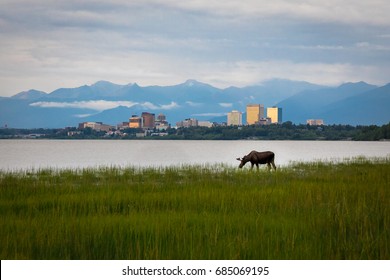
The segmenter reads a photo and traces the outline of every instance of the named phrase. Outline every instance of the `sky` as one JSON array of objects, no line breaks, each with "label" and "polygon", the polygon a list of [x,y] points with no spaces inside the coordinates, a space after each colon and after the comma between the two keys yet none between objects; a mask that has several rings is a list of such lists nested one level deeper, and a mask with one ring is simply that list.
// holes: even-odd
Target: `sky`
[{"label": "sky", "polygon": [[104,80],[119,84],[137,83],[142,86],[179,84],[189,79],[194,79],[220,88],[254,85],[275,78],[305,81],[323,85],[337,85],[347,82],[363,81],[377,85],[390,83],[390,1],[386,0],[304,0],[300,1],[284,0],[110,0],[0,0],[0,96],[11,96],[22,91],[33,89],[49,92],[62,87],[68,88],[92,84],[100,80]]}]

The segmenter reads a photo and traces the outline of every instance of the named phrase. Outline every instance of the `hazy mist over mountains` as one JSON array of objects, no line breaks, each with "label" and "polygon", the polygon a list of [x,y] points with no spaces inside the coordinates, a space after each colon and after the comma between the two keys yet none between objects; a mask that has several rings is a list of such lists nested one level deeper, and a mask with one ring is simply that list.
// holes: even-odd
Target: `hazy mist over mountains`
[{"label": "hazy mist over mountains", "polygon": [[142,87],[137,84],[118,85],[107,81],[99,81],[89,86],[85,85],[75,88],[61,88],[49,93],[36,90],[32,90],[21,92],[11,97],[0,97],[0,127],[27,128],[57,128],[69,126],[77,126],[79,122],[90,121],[98,121],[113,125],[127,121],[131,115],[139,115],[145,111],[157,114],[162,113],[166,115],[169,122],[173,125],[178,121],[188,118],[192,118],[222,122],[226,120],[226,114],[233,110],[245,111],[247,104],[253,103],[262,104],[266,107],[277,106],[283,108],[283,122],[290,121],[294,123],[306,123],[306,119],[323,119],[325,124],[378,125],[387,124],[390,120],[390,84],[380,87],[363,82],[355,83],[347,83],[337,87],[327,87],[306,82],[274,79],[258,85],[243,87],[230,87],[222,89],[194,80],[188,80],[181,84],[169,86],[150,86]]}]

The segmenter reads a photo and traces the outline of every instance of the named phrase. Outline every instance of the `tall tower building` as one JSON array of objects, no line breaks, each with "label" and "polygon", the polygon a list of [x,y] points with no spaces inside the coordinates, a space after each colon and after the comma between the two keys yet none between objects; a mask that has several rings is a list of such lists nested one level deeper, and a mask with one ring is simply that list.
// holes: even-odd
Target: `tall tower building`
[{"label": "tall tower building", "polygon": [[267,108],[267,117],[271,119],[271,123],[277,123],[281,124],[282,122],[282,108],[274,107],[270,107],[272,108]]},{"label": "tall tower building", "polygon": [[234,110],[233,111],[228,113],[227,118],[227,125],[235,125],[239,126],[242,125],[242,113],[238,111]]},{"label": "tall tower building", "polygon": [[260,119],[264,118],[264,105],[260,104],[248,104],[246,108],[247,117],[247,123],[248,125],[252,125],[257,123],[261,120]]}]

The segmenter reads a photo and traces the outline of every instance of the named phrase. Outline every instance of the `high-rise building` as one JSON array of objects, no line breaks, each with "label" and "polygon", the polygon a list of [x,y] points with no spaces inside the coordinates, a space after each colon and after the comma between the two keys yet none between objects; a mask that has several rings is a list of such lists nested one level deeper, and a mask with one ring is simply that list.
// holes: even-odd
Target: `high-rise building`
[{"label": "high-rise building", "polygon": [[246,108],[247,117],[246,117],[248,126],[249,125],[252,125],[258,123],[262,117],[263,119],[264,117],[264,105],[260,104],[248,104]]},{"label": "high-rise building", "polygon": [[167,130],[170,126],[166,119],[166,116],[164,114],[160,113],[157,117],[155,122],[155,126],[157,130]]},{"label": "high-rise building", "polygon": [[146,129],[153,129],[155,126],[155,114],[150,113],[146,112],[144,112],[141,114],[142,122],[143,120],[143,125],[142,127]]},{"label": "high-rise building", "polygon": [[277,123],[281,124],[282,122],[282,108],[274,107],[269,107],[271,108],[267,108],[267,117],[271,119],[271,123]]},{"label": "high-rise building", "polygon": [[165,122],[166,120],[166,116],[164,114],[160,113],[157,117],[157,121],[161,122]]},{"label": "high-rise building", "polygon": [[232,125],[241,126],[242,124],[242,113],[236,110],[232,110],[234,111],[228,113],[227,116],[227,125]]},{"label": "high-rise building", "polygon": [[137,116],[138,115],[134,115],[130,118],[129,119],[129,128],[142,128],[143,125],[142,118]]}]

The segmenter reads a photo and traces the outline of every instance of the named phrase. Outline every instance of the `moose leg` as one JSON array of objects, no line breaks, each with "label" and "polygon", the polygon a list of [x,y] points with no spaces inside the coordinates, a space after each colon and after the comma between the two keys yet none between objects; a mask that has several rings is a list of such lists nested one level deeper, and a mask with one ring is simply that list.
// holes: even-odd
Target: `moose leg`
[{"label": "moose leg", "polygon": [[256,163],[257,171],[259,170],[259,165],[260,164]]},{"label": "moose leg", "polygon": [[273,159],[271,162],[271,163],[275,171],[276,171],[276,167]]},{"label": "moose leg", "polygon": [[272,170],[271,169],[271,166],[269,162],[267,163],[268,171]]}]

